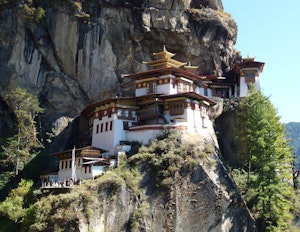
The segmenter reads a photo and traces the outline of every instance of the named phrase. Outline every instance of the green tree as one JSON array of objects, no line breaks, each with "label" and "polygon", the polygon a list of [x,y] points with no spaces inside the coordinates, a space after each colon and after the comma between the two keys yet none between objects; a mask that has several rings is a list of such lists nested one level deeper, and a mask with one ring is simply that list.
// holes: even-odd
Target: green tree
[{"label": "green tree", "polygon": [[264,231],[285,231],[288,227],[289,221],[291,217],[290,211],[292,206],[291,204],[293,196],[292,173],[291,161],[293,160],[292,150],[285,137],[285,127],[280,123],[280,119],[270,100],[252,86],[250,89],[249,95],[241,99],[238,115],[238,123],[236,131],[237,139],[240,146],[240,152],[245,158],[246,169],[248,173],[247,184],[247,188],[251,191],[252,199],[248,201],[250,207],[256,217],[262,221],[262,227]]},{"label": "green tree", "polygon": [[26,209],[27,209],[29,205],[30,199],[32,196],[32,191],[33,181],[29,180],[24,180],[22,179],[19,184],[18,188],[14,189],[10,192],[8,197],[0,204],[0,210],[1,214],[6,216],[11,220],[15,222],[20,222],[20,220],[24,217],[26,213]]},{"label": "green tree", "polygon": [[43,112],[43,109],[39,106],[39,102],[37,97],[20,88],[18,88],[5,95],[5,99],[8,104],[13,111],[16,117],[17,122],[16,129],[16,134],[6,140],[6,143],[2,147],[3,150],[2,155],[2,162],[4,162],[8,165],[12,164],[15,168],[15,172],[17,176],[19,170],[23,168],[26,163],[37,153],[37,148],[40,148],[42,146],[37,137],[35,125],[35,116],[39,113]]}]

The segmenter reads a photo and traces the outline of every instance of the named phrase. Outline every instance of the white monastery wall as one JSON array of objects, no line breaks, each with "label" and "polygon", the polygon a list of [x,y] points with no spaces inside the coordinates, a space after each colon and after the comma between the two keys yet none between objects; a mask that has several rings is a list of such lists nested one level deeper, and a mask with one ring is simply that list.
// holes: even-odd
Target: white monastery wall
[{"label": "white monastery wall", "polygon": [[259,76],[255,76],[255,88],[258,90],[260,90],[260,80]]},{"label": "white monastery wall", "polygon": [[240,77],[240,97],[245,97],[247,94],[248,89],[247,84],[245,80],[245,77]]},{"label": "white monastery wall", "polygon": [[135,96],[137,97],[145,95],[147,95],[147,88],[146,87],[144,88],[136,88],[135,92]]},{"label": "white monastery wall", "polygon": [[157,93],[166,94],[175,94],[176,88],[172,88],[174,87],[169,83],[165,84],[161,84],[157,86]]},{"label": "white monastery wall", "polygon": [[[114,129],[113,131],[114,118],[117,116],[114,114],[112,114],[111,117],[105,116],[100,120],[98,118],[94,119],[93,124],[93,125],[92,146],[103,149],[109,151],[114,151]],[[111,126],[111,122],[112,124],[112,129]],[[101,130],[102,127],[102,132]]]},{"label": "white monastery wall", "polygon": [[194,116],[194,109],[193,111],[190,107],[186,109],[185,108],[185,112],[186,118],[185,116],[187,123],[187,130],[190,131],[195,131],[196,127],[196,124]]},{"label": "white monastery wall", "polygon": [[[249,91],[248,84],[246,82],[246,78],[243,76],[241,77],[240,78],[240,95],[238,96],[242,97],[244,97],[247,95],[248,89]],[[253,83],[255,88],[258,90],[260,90],[260,81],[259,76],[255,76],[255,83]]]},{"label": "white monastery wall", "polygon": [[[123,120],[121,120],[116,119],[114,122],[114,129],[113,127],[114,134],[113,132],[114,138],[114,143],[113,141],[114,150],[112,151],[115,151],[115,146],[119,145],[120,141],[122,141],[126,140],[126,132],[123,127]],[[124,120],[124,121],[128,121],[126,120]]]},{"label": "white monastery wall", "polygon": [[[58,181],[59,181],[63,182],[72,178],[72,168],[70,168],[69,163],[71,160],[71,158],[68,160],[62,160],[59,162]],[[88,179],[92,177],[92,175],[89,171],[88,166],[86,169],[81,165],[82,164],[78,165],[78,159],[75,160],[76,166],[76,175],[78,180],[83,179]],[[65,162],[67,161],[68,164],[67,169],[64,164],[63,169],[61,163],[62,161],[65,165]],[[82,159],[80,159],[80,162],[82,162]],[[86,170],[86,174],[85,172]]]},{"label": "white monastery wall", "polygon": [[[146,129],[144,130],[140,129],[142,130],[131,131],[127,131],[126,136],[127,140],[130,141],[135,141],[139,142],[143,144],[147,144],[149,143],[151,139],[155,138],[161,133],[160,129]],[[153,125],[156,126],[158,125]],[[143,127],[142,125],[141,128]],[[148,125],[147,127],[149,127]]]},{"label": "white monastery wall", "polygon": [[205,95],[204,92],[205,94],[204,88],[196,86],[198,87],[195,88],[195,92],[198,94],[205,96]]}]

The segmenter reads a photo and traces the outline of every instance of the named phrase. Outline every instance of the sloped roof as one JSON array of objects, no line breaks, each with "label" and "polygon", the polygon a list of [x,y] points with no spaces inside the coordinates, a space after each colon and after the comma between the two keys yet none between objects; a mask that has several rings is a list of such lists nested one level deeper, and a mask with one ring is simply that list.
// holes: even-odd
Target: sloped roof
[{"label": "sloped roof", "polygon": [[128,100],[136,98],[134,97],[113,97],[115,98],[111,98],[105,99],[89,105],[85,107],[85,108],[81,113],[81,115],[88,115],[95,107],[103,105],[111,102],[115,102],[119,100]]},{"label": "sloped roof", "polygon": [[174,94],[170,95],[164,95],[159,97],[161,98],[168,99],[172,98],[183,97],[188,98],[194,100],[200,101],[203,100],[207,101],[210,105],[215,105],[216,103],[216,102],[210,99],[209,98],[202,95],[198,94],[194,92],[185,92],[183,93]]},{"label": "sloped roof", "polygon": [[[84,147],[75,149],[75,153],[78,158],[78,154],[80,157],[85,156],[96,157],[100,156],[101,153],[104,153],[108,151],[102,149],[91,146],[86,146],[88,147]],[[65,159],[69,157],[70,158],[71,158],[72,150],[74,149],[68,149],[70,150],[60,151],[62,152],[51,153],[50,155],[56,156],[60,159]]]},{"label": "sloped roof", "polygon": [[122,76],[130,79],[137,80],[138,80],[149,77],[158,77],[162,75],[171,74],[178,77],[184,77],[190,79],[194,81],[205,81],[205,77],[201,76],[191,72],[189,72],[179,68],[169,67],[167,68],[161,68],[152,70],[148,70],[148,71],[131,74],[127,74]]}]

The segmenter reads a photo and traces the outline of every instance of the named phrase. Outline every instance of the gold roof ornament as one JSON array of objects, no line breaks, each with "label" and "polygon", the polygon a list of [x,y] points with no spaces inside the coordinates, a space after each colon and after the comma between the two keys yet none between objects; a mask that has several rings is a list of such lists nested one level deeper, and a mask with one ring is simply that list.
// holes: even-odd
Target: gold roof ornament
[{"label": "gold roof ornament", "polygon": [[195,71],[200,67],[198,66],[192,66],[189,61],[188,65],[184,65],[184,69],[189,72],[194,73],[195,73]]},{"label": "gold roof ornament", "polygon": [[168,51],[167,50],[165,46],[163,47],[163,51],[155,53],[153,53],[154,58],[155,57],[153,61],[145,62],[142,63],[149,65],[153,68],[164,68],[173,67],[178,68],[184,66],[186,63],[181,62],[171,58],[174,56],[175,56],[175,54]]},{"label": "gold roof ornament", "polygon": [[247,62],[254,62],[255,58],[256,57],[250,57],[248,53],[247,56],[247,57],[242,59],[242,61]]}]

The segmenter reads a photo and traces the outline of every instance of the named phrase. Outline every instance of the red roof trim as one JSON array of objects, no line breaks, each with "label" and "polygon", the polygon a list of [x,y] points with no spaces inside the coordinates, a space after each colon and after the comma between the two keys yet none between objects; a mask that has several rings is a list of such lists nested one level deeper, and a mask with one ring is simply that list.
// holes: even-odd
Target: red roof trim
[{"label": "red roof trim", "polygon": [[122,100],[122,99],[126,100],[127,99],[133,99],[136,97],[114,97],[116,98],[111,98],[105,99],[101,101],[91,104],[85,107],[85,108],[81,113],[81,115],[88,115],[92,109],[93,109],[98,106],[100,106],[104,104],[109,103],[113,101],[116,101],[120,99]]},{"label": "red roof trim", "polygon": [[[77,151],[81,151],[86,149],[100,151],[102,153],[108,152],[108,151],[98,148],[91,146],[86,146],[88,147],[84,147],[75,149],[75,153]],[[55,156],[66,153],[71,153],[73,149],[69,149],[69,150],[62,151],[60,152],[52,153],[49,155],[55,155]]]},{"label": "red roof trim", "polygon": [[184,92],[186,93],[182,93],[170,95],[159,96],[162,98],[166,98],[164,99],[169,98],[182,97],[191,98],[195,98],[197,100],[204,100],[208,102],[213,105],[217,104],[216,103],[216,102],[210,99],[209,98],[202,95],[198,94],[194,92]]},{"label": "red roof trim", "polygon": [[146,77],[159,76],[162,72],[166,72],[168,71],[172,73],[173,75],[177,76],[181,76],[192,79],[193,80],[204,80],[206,79],[202,76],[189,72],[179,68],[170,67],[168,68],[163,68],[145,71],[146,72],[141,72],[137,73],[124,75],[124,77],[135,80],[141,79]]},{"label": "red roof trim", "polygon": [[152,125],[146,126],[148,125],[142,126],[137,126],[129,128],[129,131],[137,131],[150,130],[154,130],[171,129],[176,129],[174,128],[181,130],[185,130],[188,128],[185,126],[180,125],[178,126],[174,125],[162,124],[163,125],[151,126]]}]

